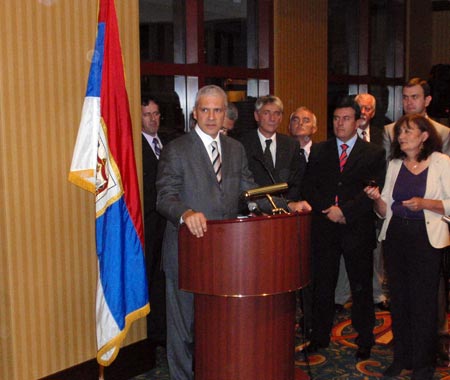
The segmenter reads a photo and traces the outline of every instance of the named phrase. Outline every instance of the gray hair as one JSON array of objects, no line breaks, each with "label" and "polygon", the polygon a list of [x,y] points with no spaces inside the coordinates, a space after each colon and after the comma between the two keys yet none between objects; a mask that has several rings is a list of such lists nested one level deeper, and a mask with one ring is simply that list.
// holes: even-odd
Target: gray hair
[{"label": "gray hair", "polygon": [[376,99],[373,95],[366,93],[363,93],[356,95],[355,100],[359,104],[358,100],[365,98],[369,98],[373,104],[373,107],[375,110],[376,106]]},{"label": "gray hair", "polygon": [[197,107],[200,97],[210,95],[223,97],[225,108],[226,106],[227,108],[228,104],[227,96],[224,90],[218,86],[214,85],[208,85],[203,87],[198,91],[196,96],[194,108]]},{"label": "gray hair", "polygon": [[312,116],[312,123],[315,128],[317,125],[317,120],[316,116],[312,110],[305,106],[302,106],[298,108],[293,112],[292,112],[289,119],[291,123],[293,117],[296,112],[303,111],[309,112]]},{"label": "gray hair", "polygon": [[283,104],[280,98],[276,96],[272,95],[265,95],[267,96],[262,96],[257,99],[255,103],[255,111],[259,111],[264,105],[269,104],[274,104],[280,108],[281,112],[283,112]]}]

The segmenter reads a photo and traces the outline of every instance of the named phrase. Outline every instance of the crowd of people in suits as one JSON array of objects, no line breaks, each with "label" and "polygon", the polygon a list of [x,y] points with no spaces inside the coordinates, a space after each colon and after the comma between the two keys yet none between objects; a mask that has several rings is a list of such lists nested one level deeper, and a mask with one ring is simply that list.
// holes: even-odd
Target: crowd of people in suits
[{"label": "crowd of people in suits", "polygon": [[[450,141],[449,128],[433,121],[425,113],[431,99],[429,85],[423,80],[414,77],[403,87],[403,107],[405,116],[396,122],[385,126],[372,125],[376,102],[375,97],[369,94],[342,97],[335,106],[332,117],[334,136],[323,142],[312,142],[318,127],[316,114],[306,107],[298,107],[289,117],[289,136],[278,132],[284,113],[282,100],[272,95],[262,96],[255,102],[254,117],[258,126],[236,139],[227,136],[239,115],[233,103],[228,104],[226,93],[219,86],[205,86],[198,91],[192,113],[193,127],[190,132],[170,142],[162,141],[158,134],[161,117],[158,100],[150,98],[142,98],[142,134],[146,252],[151,311],[148,317],[148,338],[166,347],[171,380],[193,379],[194,333],[193,295],[178,288],[178,228],[183,222],[193,235],[199,238],[207,234],[207,220],[233,218],[243,212],[241,194],[251,188],[285,182],[289,187],[282,199],[289,212],[311,212],[311,261],[312,283],[302,290],[303,329],[309,342],[308,353],[328,347],[335,312],[351,299],[351,320],[357,335],[356,360],[369,359],[374,341],[375,308],[392,311],[395,361],[385,371],[386,376],[396,376],[412,370],[412,379],[431,379],[433,375],[439,336],[447,337],[446,285],[440,274],[442,252],[450,243],[449,228],[441,216],[450,214]],[[383,290],[386,271],[391,304]]]}]

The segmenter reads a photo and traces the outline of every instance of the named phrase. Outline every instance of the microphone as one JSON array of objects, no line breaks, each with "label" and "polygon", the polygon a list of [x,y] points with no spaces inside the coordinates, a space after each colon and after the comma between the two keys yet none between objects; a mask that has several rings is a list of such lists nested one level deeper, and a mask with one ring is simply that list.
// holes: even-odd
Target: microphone
[{"label": "microphone", "polygon": [[263,214],[259,207],[257,203],[252,201],[248,203],[248,208],[250,212],[258,216],[264,215]]},{"label": "microphone", "polygon": [[253,189],[248,190],[242,193],[242,197],[247,199],[248,198],[259,196],[263,195],[276,193],[288,189],[288,184],[285,182],[281,183],[262,187],[258,187]]}]

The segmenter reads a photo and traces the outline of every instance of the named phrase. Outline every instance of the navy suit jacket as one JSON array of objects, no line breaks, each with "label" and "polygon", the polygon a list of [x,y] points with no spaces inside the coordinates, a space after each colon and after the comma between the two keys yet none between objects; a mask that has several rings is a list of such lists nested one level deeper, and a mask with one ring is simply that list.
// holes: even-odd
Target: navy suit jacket
[{"label": "navy suit jacket", "polygon": [[[300,148],[298,142],[285,134],[276,133],[276,151],[275,168],[271,173],[276,183],[283,182],[287,182],[289,186],[286,196],[289,200],[296,201],[300,199],[300,191],[303,172],[300,161]],[[256,183],[260,186],[272,185],[272,179],[268,173],[268,169],[263,165],[264,159],[263,151],[256,128],[243,135],[240,140],[244,146],[247,156],[250,170],[253,174]]]},{"label": "navy suit jacket", "polygon": [[160,157],[156,186],[158,191],[157,208],[160,213],[168,219],[163,244],[163,267],[167,276],[174,280],[178,280],[178,230],[182,214],[189,209],[202,212],[208,220],[219,220],[237,217],[239,210],[241,192],[257,187],[248,166],[244,148],[238,141],[220,134],[222,169],[222,185],[219,186],[211,161],[203,143],[198,134],[194,130],[174,140],[165,146]]}]

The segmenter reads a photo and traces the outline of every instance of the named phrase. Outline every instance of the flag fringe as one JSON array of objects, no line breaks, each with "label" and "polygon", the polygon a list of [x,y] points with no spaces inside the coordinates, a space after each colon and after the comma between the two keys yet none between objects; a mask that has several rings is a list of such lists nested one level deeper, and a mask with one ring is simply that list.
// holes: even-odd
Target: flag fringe
[{"label": "flag fringe", "polygon": [[[145,306],[132,312],[125,317],[125,326],[123,330],[117,335],[103,346],[100,349],[97,354],[97,362],[101,365],[106,367],[110,365],[116,358],[119,352],[121,344],[122,344],[132,324],[137,320],[146,316],[150,311],[150,306],[148,302]],[[111,350],[114,350],[110,358],[105,361],[102,357]]]},{"label": "flag fringe", "polygon": [[94,177],[95,174],[93,170],[81,170],[79,171],[73,171],[69,173],[68,180],[72,183],[79,187],[92,193],[95,194],[96,190],[95,186],[93,183],[86,179],[86,178],[90,178]]}]

